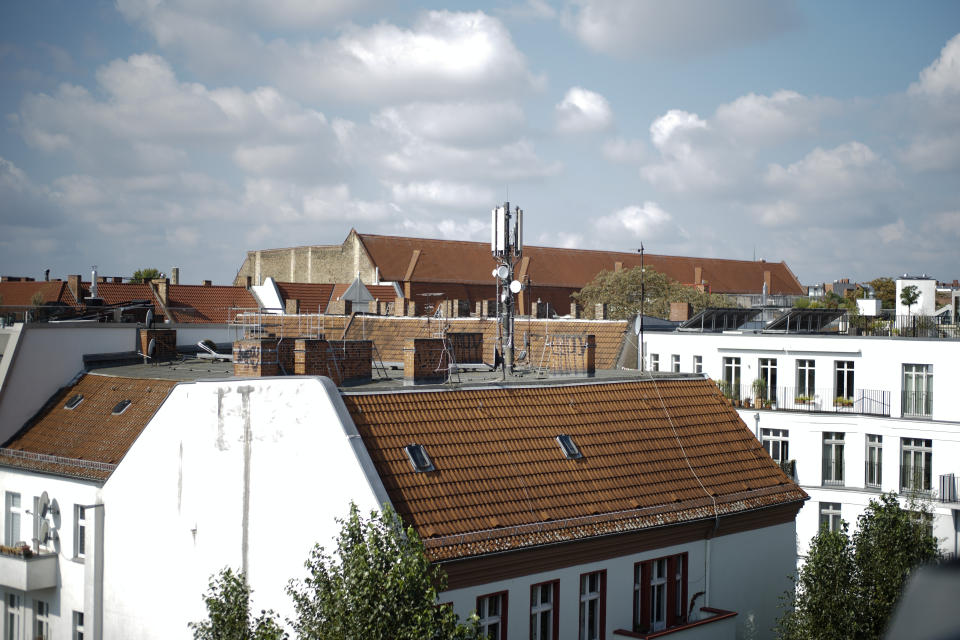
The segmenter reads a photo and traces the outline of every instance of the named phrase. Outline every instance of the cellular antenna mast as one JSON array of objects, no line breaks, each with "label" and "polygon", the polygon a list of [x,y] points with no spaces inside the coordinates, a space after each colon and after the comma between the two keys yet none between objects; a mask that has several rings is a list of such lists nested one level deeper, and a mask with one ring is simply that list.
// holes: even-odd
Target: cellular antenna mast
[{"label": "cellular antenna mast", "polygon": [[514,279],[514,267],[522,255],[523,212],[518,206],[511,212],[509,201],[492,210],[491,225],[491,251],[497,265],[492,274],[496,281],[497,289],[498,340],[500,351],[503,355],[503,374],[504,380],[508,371],[512,374],[514,369],[514,335],[515,295],[522,291],[523,284]]}]

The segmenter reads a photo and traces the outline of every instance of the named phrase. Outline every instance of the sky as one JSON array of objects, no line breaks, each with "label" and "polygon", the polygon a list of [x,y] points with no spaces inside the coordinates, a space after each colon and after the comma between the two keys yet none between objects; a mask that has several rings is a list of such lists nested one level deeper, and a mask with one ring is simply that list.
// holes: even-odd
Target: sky
[{"label": "sky", "polygon": [[506,200],[524,209],[526,243],[554,246],[652,253],[786,262],[804,284],[922,273],[950,282],[960,275],[960,3],[951,0],[850,2],[739,0],[514,0],[433,4],[376,0],[5,0],[0,3],[0,275],[64,277],[74,273],[130,276],[139,267],[180,268],[182,283],[231,283],[248,250],[342,242],[352,227],[363,233],[487,241],[491,209]]}]

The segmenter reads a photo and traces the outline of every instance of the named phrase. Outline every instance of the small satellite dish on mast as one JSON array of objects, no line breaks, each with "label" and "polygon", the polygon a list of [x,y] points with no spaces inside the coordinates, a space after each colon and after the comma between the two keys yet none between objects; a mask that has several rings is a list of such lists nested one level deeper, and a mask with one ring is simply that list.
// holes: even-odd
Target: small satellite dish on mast
[{"label": "small satellite dish on mast", "polygon": [[156,350],[156,338],[151,338],[148,344],[147,355],[152,358],[154,357]]},{"label": "small satellite dish on mast", "polygon": [[510,283],[509,288],[512,293],[517,294],[522,290],[523,286],[521,282],[517,280],[514,280]]},{"label": "small satellite dish on mast", "polygon": [[41,518],[45,518],[50,509],[50,500],[47,492],[43,491],[38,501],[38,516]]},{"label": "small satellite dish on mast", "polygon": [[40,544],[45,544],[50,536],[50,525],[48,520],[42,519],[39,526],[38,537]]},{"label": "small satellite dish on mast", "polygon": [[506,280],[509,276],[509,271],[508,267],[504,265],[499,265],[494,271],[494,275],[501,280]]},{"label": "small satellite dish on mast", "polygon": [[148,309],[146,313],[145,323],[147,328],[152,328],[154,318],[154,314],[152,309]]}]

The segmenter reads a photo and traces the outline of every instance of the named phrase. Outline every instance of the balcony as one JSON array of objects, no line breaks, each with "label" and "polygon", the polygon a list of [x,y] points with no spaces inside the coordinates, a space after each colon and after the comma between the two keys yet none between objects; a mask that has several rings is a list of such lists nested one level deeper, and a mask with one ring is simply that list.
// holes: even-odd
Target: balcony
[{"label": "balcony", "polygon": [[903,417],[918,418],[930,418],[932,415],[932,391],[925,391],[905,390],[901,392],[901,405]]},{"label": "balcony", "polygon": [[886,315],[878,317],[868,316],[847,317],[847,333],[851,335],[897,337],[952,339],[960,337],[960,325],[950,322],[950,317],[936,316],[906,315]]},{"label": "balcony", "polygon": [[5,552],[0,554],[0,587],[24,591],[30,591],[55,587],[57,583],[58,567],[58,553],[35,554],[28,557],[24,555],[14,555]]},{"label": "balcony", "polygon": [[891,392],[882,390],[856,389],[851,397],[837,396],[832,388],[805,389],[794,387],[777,387],[772,393],[756,394],[751,385],[741,385],[739,389],[734,388],[728,392],[724,386],[720,390],[738,407],[798,412],[823,413],[843,413],[861,415],[871,415],[889,417],[891,413]]},{"label": "balcony", "polygon": [[617,629],[612,632],[613,636],[646,640],[652,640],[656,638],[667,638],[679,640],[702,640],[724,638],[734,638],[736,634],[736,612],[709,607],[701,607],[699,620],[660,631],[643,633],[622,629]]}]

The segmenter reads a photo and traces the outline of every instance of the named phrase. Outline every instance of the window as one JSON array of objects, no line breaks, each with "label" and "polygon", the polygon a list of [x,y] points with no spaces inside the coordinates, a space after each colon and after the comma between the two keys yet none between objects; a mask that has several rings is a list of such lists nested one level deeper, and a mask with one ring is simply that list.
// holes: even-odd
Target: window
[{"label": "window", "polygon": [[659,371],[659,354],[652,353],[654,354],[650,354],[650,367],[651,371]]},{"label": "window", "polygon": [[116,404],[112,411],[112,415],[119,415],[125,412],[131,404],[131,400],[125,399]]},{"label": "window", "polygon": [[929,491],[931,487],[932,440],[928,439],[901,438],[901,491]]},{"label": "window", "polygon": [[5,628],[5,640],[21,640],[21,596],[12,593],[8,593],[5,600],[6,605]]},{"label": "window", "polygon": [[647,633],[665,629],[686,623],[687,579],[687,553],[636,563],[634,567],[634,597],[633,608],[634,630],[640,633]]},{"label": "window", "polygon": [[531,616],[530,623],[530,640],[557,640],[559,633],[559,611],[556,605],[559,599],[559,581],[553,581],[531,585],[530,612]]},{"label": "window", "polygon": [[867,434],[866,439],[865,476],[865,485],[868,487],[880,488],[882,481],[882,435],[877,435]]},{"label": "window", "polygon": [[84,398],[82,394],[75,394],[70,397],[64,405],[64,409],[71,410],[75,408],[82,402]]},{"label": "window", "polygon": [[560,434],[556,439],[567,459],[574,459],[583,458],[582,454],[570,435]]},{"label": "window", "polygon": [[693,358],[693,373],[702,373],[703,369],[702,362],[702,356],[696,354]]},{"label": "window", "polygon": [[680,372],[680,355],[676,354],[671,355],[671,370],[676,373]]},{"label": "window", "polygon": [[49,640],[50,636],[49,603],[35,599],[34,604],[34,636],[33,640]]},{"label": "window", "polygon": [[435,468],[423,445],[415,444],[410,444],[405,447],[405,451],[411,464],[415,472],[427,472],[435,470]]},{"label": "window", "polygon": [[854,365],[853,361],[835,361],[835,397],[839,399],[850,400],[854,399]]},{"label": "window", "polygon": [[480,634],[492,640],[506,640],[507,636],[507,591],[477,597],[477,612],[480,623]]},{"label": "window", "polygon": [[72,640],[84,640],[84,615],[82,611],[73,611],[72,620]]},{"label": "window", "polygon": [[841,522],[841,504],[830,502],[820,502],[820,530],[825,528],[829,531],[839,531]]},{"label": "window", "polygon": [[815,394],[815,360],[802,359],[797,361],[797,373],[796,396],[801,397],[813,397]]},{"label": "window", "polygon": [[741,365],[741,361],[740,357],[723,357],[723,381],[728,391],[729,397],[739,400],[740,394],[740,387],[741,381],[740,377]]},{"label": "window", "polygon": [[822,464],[824,485],[843,485],[844,481],[844,433],[840,432],[823,432],[823,457]]},{"label": "window", "polygon": [[21,535],[21,497],[19,493],[9,492],[5,492],[5,545],[12,546],[22,540]]},{"label": "window", "polygon": [[776,391],[777,385],[777,359],[773,358],[763,358],[759,360],[759,378],[765,382],[765,400],[772,402],[776,399],[777,395]]},{"label": "window", "polygon": [[932,391],[933,381],[932,365],[918,364],[903,364],[903,373],[902,413],[906,416],[922,416],[929,417],[932,413]]},{"label": "window", "polygon": [[580,580],[579,640],[602,640],[605,633],[605,614],[606,570],[582,574]]},{"label": "window", "polygon": [[781,464],[789,460],[789,431],[782,429],[774,429],[762,428],[761,433],[762,444],[773,460]]},{"label": "window", "polygon": [[80,559],[85,557],[85,507],[81,505],[74,505],[74,520],[75,524],[74,533],[74,558]]}]

